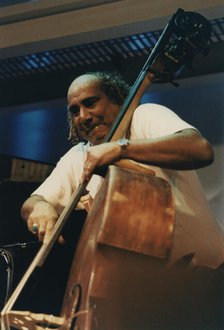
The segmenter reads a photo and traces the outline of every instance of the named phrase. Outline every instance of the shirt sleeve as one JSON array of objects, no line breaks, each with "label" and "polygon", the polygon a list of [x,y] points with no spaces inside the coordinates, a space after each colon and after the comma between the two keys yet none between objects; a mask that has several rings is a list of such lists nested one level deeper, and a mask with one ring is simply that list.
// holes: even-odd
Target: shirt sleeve
[{"label": "shirt sleeve", "polygon": [[[31,195],[38,195],[42,196],[50,203],[54,206],[58,214],[61,214],[66,205],[70,202],[71,197],[74,191],[78,188],[83,169],[83,166],[85,157],[85,153],[87,146],[82,143],[70,149],[59,161],[54,169],[50,175]],[[87,195],[81,197],[81,199],[76,208],[81,209],[85,208],[84,201],[86,204],[86,199],[89,195],[89,197],[94,198],[99,189],[102,182],[102,177],[97,175],[93,175],[91,179],[86,188],[87,192]]]},{"label": "shirt sleeve", "polygon": [[61,158],[54,169],[49,176],[31,195],[40,195],[44,197],[47,201],[53,205],[59,214],[61,213],[64,208],[68,203],[74,190],[78,187],[80,174],[81,170],[81,166],[83,155],[84,154],[78,151],[73,147]]},{"label": "shirt sleeve", "polygon": [[133,116],[131,128],[131,138],[135,139],[142,138],[156,138],[172,134],[187,128],[196,129],[196,128],[180,118],[180,117],[167,107],[157,104],[143,104],[138,107],[135,111]]}]

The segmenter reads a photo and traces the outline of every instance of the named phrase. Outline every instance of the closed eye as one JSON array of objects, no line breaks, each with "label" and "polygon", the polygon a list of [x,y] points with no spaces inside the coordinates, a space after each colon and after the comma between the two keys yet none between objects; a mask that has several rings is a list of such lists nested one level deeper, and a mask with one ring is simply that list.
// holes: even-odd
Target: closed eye
[{"label": "closed eye", "polygon": [[[90,97],[83,99],[85,100],[82,100],[81,104],[85,107],[90,109],[94,107],[95,104],[99,101],[99,97],[93,96],[94,97]],[[70,105],[69,107],[68,105],[68,110],[71,114],[75,116],[79,116],[80,112],[80,107],[77,105]]]},{"label": "closed eye", "polygon": [[90,108],[92,108],[95,104],[95,103],[99,101],[99,98],[95,96],[91,97],[90,97],[83,100],[82,103],[85,107]]},{"label": "closed eye", "polygon": [[72,106],[68,106],[68,111],[75,116],[78,116],[80,111],[79,106],[71,105]]}]

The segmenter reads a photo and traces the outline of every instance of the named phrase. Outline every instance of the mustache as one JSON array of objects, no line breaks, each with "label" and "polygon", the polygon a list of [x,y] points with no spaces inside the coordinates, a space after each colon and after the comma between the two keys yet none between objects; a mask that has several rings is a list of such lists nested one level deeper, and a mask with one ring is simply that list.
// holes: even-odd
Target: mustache
[{"label": "mustache", "polygon": [[93,124],[89,123],[90,124],[86,123],[80,125],[80,129],[86,133],[88,133],[96,127],[105,123],[102,122],[98,122]]}]

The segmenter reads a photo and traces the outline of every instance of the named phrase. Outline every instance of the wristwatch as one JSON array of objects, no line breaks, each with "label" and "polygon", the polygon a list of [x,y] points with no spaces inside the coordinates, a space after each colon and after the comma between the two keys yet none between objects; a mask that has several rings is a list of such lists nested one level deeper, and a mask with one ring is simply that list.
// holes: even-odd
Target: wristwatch
[{"label": "wristwatch", "polygon": [[122,149],[124,150],[127,149],[127,148],[129,144],[129,140],[125,138],[123,138],[118,140],[117,139],[117,143],[121,148]]}]

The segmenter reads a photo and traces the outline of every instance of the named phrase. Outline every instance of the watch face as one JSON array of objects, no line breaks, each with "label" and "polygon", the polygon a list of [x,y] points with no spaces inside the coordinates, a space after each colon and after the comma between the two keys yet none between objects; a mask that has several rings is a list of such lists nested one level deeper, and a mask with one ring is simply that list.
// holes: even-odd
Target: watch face
[{"label": "watch face", "polygon": [[124,138],[125,139],[119,139],[117,142],[119,146],[123,149],[126,149],[127,148],[129,144],[129,140]]}]

